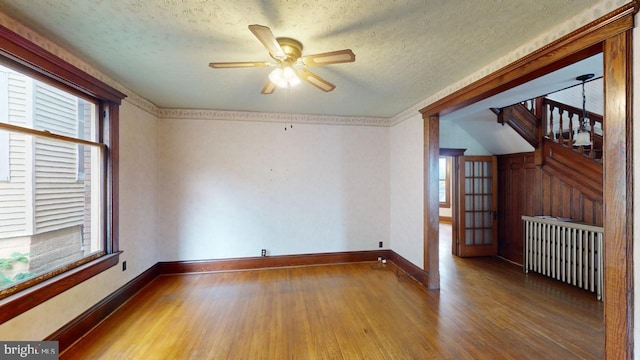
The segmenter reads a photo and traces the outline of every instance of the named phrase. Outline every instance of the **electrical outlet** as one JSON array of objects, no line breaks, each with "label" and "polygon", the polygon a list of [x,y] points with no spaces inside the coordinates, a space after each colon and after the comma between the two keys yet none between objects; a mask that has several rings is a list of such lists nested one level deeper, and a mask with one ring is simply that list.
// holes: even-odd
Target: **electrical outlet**
[{"label": "electrical outlet", "polygon": [[122,271],[126,271],[127,267],[127,263],[128,262],[124,261],[122,263]]},{"label": "electrical outlet", "polygon": [[383,247],[383,243],[381,240],[379,243],[379,248],[382,248]]},{"label": "electrical outlet", "polygon": [[265,257],[266,255],[267,257],[267,251],[266,249],[262,249],[261,252],[261,256]]}]

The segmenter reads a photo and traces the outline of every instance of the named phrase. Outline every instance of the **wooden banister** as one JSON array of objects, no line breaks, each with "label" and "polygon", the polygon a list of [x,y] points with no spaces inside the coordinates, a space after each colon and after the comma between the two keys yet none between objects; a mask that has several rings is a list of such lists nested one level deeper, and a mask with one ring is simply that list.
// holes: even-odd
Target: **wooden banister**
[{"label": "wooden banister", "polygon": [[[596,125],[602,128],[604,119],[602,115],[587,111],[586,113],[588,120],[590,137],[592,142],[592,146],[581,146],[576,148],[573,146],[574,140],[573,132],[576,120],[578,123],[581,121],[583,110],[579,108],[562,103],[547,98],[543,98],[543,106],[547,109],[548,117],[545,122],[546,129],[545,133],[550,140],[571,148],[575,151],[582,154],[587,157],[599,161],[602,159],[602,136],[594,131]],[[557,115],[557,133],[554,133],[554,115]]]}]

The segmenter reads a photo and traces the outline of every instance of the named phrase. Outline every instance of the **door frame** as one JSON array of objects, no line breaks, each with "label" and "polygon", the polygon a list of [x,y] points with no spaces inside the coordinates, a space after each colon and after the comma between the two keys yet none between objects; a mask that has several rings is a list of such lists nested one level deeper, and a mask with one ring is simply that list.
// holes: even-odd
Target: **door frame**
[{"label": "door frame", "polygon": [[457,166],[459,157],[464,155],[466,148],[439,148],[439,156],[448,156],[451,160],[450,185],[449,183],[451,196],[450,202],[451,210],[451,223],[452,227],[451,232],[451,242],[452,255],[459,256],[457,243],[458,239],[458,230],[459,218],[458,214],[459,204],[459,187],[458,170]]},{"label": "door frame", "polygon": [[604,266],[605,270],[604,305],[605,357],[612,359],[631,359],[633,354],[633,205],[630,200],[633,194],[632,119],[632,32],[634,25],[634,16],[638,11],[638,1],[633,1],[570,33],[499,70],[476,81],[427,106],[420,110],[424,121],[424,262],[429,289],[438,289],[440,285],[438,250],[438,203],[437,192],[428,189],[437,189],[439,147],[439,118],[473,103],[482,100],[593,55],[603,52],[606,132],[603,146],[604,152],[603,206],[607,219],[604,223],[604,235],[607,240],[604,245]]}]

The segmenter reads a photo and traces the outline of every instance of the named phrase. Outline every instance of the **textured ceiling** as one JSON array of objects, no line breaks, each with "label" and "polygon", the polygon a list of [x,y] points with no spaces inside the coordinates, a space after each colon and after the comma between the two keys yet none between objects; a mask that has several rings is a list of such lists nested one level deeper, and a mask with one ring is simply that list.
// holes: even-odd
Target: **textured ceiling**
[{"label": "textured ceiling", "polygon": [[[391,117],[478,70],[514,49],[602,0],[336,0],[312,1],[224,0],[0,0],[2,11],[66,48],[121,84],[162,108],[207,109],[373,117]],[[243,61],[271,61],[268,53],[246,27],[251,24],[269,25],[275,35],[296,38],[304,44],[303,55],[349,48],[356,54],[356,62],[316,67],[312,70],[337,86],[333,92],[325,93],[305,83],[289,91],[279,89],[272,95],[259,94],[267,79],[269,68],[228,69],[210,69],[208,62]]]}]

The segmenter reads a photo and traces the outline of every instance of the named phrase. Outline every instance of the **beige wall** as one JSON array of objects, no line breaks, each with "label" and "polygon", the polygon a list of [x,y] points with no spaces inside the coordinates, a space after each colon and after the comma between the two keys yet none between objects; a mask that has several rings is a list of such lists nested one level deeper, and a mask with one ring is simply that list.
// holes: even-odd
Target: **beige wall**
[{"label": "beige wall", "polygon": [[213,259],[260,256],[261,249],[266,249],[269,255],[281,255],[370,250],[378,249],[379,240],[388,248],[389,228],[389,133],[388,127],[317,124],[297,124],[285,131],[281,122],[236,121],[203,119],[165,119],[160,120],[159,151],[159,247],[162,261]]},{"label": "beige wall", "polygon": [[391,142],[390,201],[390,214],[391,218],[390,241],[391,249],[405,258],[420,268],[424,268],[423,235],[423,223],[424,201],[423,193],[424,179],[423,150],[424,146],[423,131],[423,120],[417,112],[414,116],[397,124],[390,129]]}]

